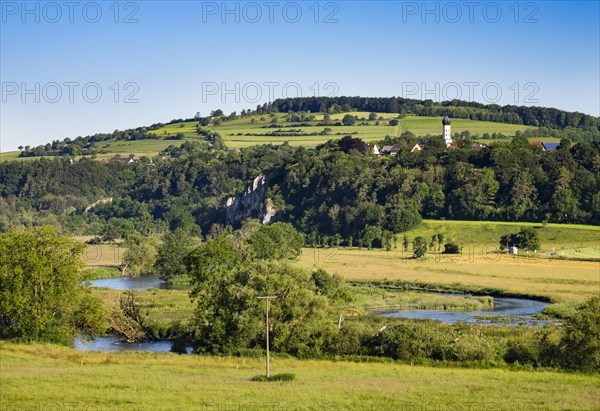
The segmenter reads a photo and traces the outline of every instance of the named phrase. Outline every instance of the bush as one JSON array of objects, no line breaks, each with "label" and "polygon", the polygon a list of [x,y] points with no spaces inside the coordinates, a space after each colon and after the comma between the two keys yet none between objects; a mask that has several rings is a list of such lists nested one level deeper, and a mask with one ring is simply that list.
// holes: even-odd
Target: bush
[{"label": "bush", "polygon": [[454,361],[471,361],[475,360],[479,361],[486,360],[492,360],[495,356],[495,350],[488,344],[486,340],[475,335],[469,334],[461,335],[461,336],[448,346],[448,350],[445,355],[446,359]]},{"label": "bush", "polygon": [[451,242],[444,244],[444,249],[443,253],[446,254],[461,254],[460,247],[458,244]]},{"label": "bush", "polygon": [[506,350],[503,356],[504,360],[510,364],[514,364],[529,365],[534,367],[547,366],[552,367],[557,366],[560,358],[559,343],[559,335],[556,330],[547,328],[537,330],[529,329],[524,331],[515,338],[510,340],[507,344]]},{"label": "bush", "polygon": [[266,382],[281,381],[286,382],[293,381],[295,378],[295,374],[291,373],[283,373],[279,374],[273,375],[267,378],[265,375],[258,375],[251,378],[251,381],[260,382]]},{"label": "bush", "polygon": [[348,114],[347,114],[343,117],[342,122],[342,124],[346,126],[351,126],[355,124],[357,120],[355,116]]},{"label": "bush", "polygon": [[385,329],[373,337],[367,343],[370,349],[370,355],[385,356],[404,361],[413,361],[427,358],[431,359],[442,360],[444,357],[444,349],[450,342],[450,334],[446,335],[433,328],[428,324],[406,323],[391,326]]}]

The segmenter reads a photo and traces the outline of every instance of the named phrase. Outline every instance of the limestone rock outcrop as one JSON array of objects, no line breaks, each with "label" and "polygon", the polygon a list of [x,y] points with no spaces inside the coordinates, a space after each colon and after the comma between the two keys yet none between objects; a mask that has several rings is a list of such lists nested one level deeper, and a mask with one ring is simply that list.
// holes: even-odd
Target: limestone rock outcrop
[{"label": "limestone rock outcrop", "polygon": [[265,199],[265,195],[268,185],[267,177],[262,173],[257,176],[243,193],[228,198],[226,205],[226,222],[229,226],[238,224],[247,218],[258,218],[262,224],[267,224],[276,220],[277,213],[270,199]]}]

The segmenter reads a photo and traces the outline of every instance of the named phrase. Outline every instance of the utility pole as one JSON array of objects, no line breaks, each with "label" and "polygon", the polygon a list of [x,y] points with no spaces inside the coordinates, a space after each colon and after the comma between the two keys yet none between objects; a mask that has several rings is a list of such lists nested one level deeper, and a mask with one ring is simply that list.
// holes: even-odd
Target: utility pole
[{"label": "utility pole", "polygon": [[269,352],[269,312],[270,300],[278,297],[276,296],[270,296],[266,295],[268,296],[260,296],[256,298],[261,299],[265,299],[266,301],[266,374],[267,380],[270,376]]}]

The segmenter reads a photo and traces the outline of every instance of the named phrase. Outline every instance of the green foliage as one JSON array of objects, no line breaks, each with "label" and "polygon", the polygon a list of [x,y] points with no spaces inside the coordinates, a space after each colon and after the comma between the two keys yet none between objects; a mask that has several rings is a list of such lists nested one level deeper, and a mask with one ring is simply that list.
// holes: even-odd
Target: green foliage
[{"label": "green foliage", "polygon": [[451,242],[447,242],[449,243],[444,244],[444,248],[443,253],[446,254],[460,254],[461,250],[460,251],[460,247],[457,243]]},{"label": "green foliage", "polygon": [[381,243],[382,231],[380,227],[375,226],[371,225],[367,225],[363,231],[362,235],[362,239],[363,245],[367,246],[368,250],[372,249],[374,240]]},{"label": "green foliage", "polygon": [[541,245],[538,233],[535,228],[531,227],[527,227],[522,229],[522,230],[515,234],[507,234],[502,236],[500,240],[500,248],[505,249],[508,247],[515,246],[521,249],[528,250],[532,251],[540,249]]},{"label": "green foliage", "polygon": [[333,301],[343,303],[347,303],[353,301],[354,295],[341,276],[337,274],[331,275],[324,270],[320,268],[312,272],[311,279],[316,289],[316,293],[324,295],[331,299]]},{"label": "green foliage", "polygon": [[185,265],[188,273],[191,277],[191,283],[194,287],[191,295],[195,295],[205,291],[205,286],[215,283],[225,276],[238,265],[241,261],[240,255],[235,249],[232,241],[225,237],[221,237],[215,239],[209,240],[202,244],[187,255],[185,259]]},{"label": "green foliage", "polygon": [[276,299],[272,300],[270,310],[270,331],[273,350],[302,356],[319,354],[323,350],[326,343],[334,333],[333,317],[329,310],[329,302],[327,297],[318,294],[310,275],[306,272],[283,263],[271,262],[258,262],[247,265],[239,265],[221,276],[214,276],[209,284],[194,294],[197,304],[194,319],[194,336],[195,344],[200,351],[213,352],[233,352],[237,349],[262,347],[265,339],[264,320],[265,303],[256,297],[266,295],[277,295]]},{"label": "green foliage", "polygon": [[84,333],[91,335],[103,328],[103,317],[101,307],[92,297],[81,295],[79,284],[83,277],[81,270],[82,263],[81,254],[85,246],[59,234],[53,227],[40,227],[24,231],[14,231],[0,235],[0,325],[0,337],[11,338],[69,343],[79,326]]},{"label": "green foliage", "polygon": [[295,374],[291,373],[280,373],[282,374],[277,374],[266,377],[266,375],[258,375],[251,378],[251,381],[258,382],[274,382],[278,381],[285,382],[293,381],[295,378]]},{"label": "green foliage", "polygon": [[450,343],[450,335],[441,333],[433,327],[416,323],[402,323],[391,326],[385,328],[379,332],[366,343],[370,351],[373,355],[384,356],[405,361],[409,361],[421,358],[428,358],[440,360],[444,358],[444,347]]},{"label": "green foliage", "polygon": [[564,353],[564,363],[568,368],[579,369],[595,372],[600,372],[600,296],[595,296],[589,300],[578,309],[575,315],[566,320],[564,336],[561,341],[561,345]]},{"label": "green foliage", "polygon": [[424,257],[427,251],[427,240],[425,237],[419,236],[413,240],[413,254],[415,258],[419,258]]},{"label": "green foliage", "polygon": [[148,274],[152,272],[156,251],[154,246],[149,239],[136,234],[129,237],[126,242],[127,251],[124,253],[121,267],[123,275],[127,275],[136,276]]},{"label": "green foliage", "polygon": [[348,114],[346,114],[343,118],[341,123],[347,126],[351,126],[355,124],[357,120],[355,116]]},{"label": "green foliage", "polygon": [[292,259],[296,258],[301,254],[301,249],[304,245],[304,237],[289,223],[276,222],[270,225],[262,225],[252,234],[248,240],[251,249],[252,257],[256,259],[269,260]]},{"label": "green foliage", "polygon": [[179,229],[164,235],[162,244],[158,247],[156,259],[153,266],[153,271],[158,275],[161,280],[170,282],[173,277],[187,275],[187,270],[185,264],[185,258],[192,248],[192,241],[189,233],[182,229]]}]

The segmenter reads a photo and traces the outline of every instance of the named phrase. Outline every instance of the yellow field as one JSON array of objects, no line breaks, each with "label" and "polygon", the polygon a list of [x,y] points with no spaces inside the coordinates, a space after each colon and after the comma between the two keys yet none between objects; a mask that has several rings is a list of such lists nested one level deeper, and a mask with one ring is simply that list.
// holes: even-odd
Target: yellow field
[{"label": "yellow field", "polygon": [[397,280],[448,285],[455,285],[459,284],[484,288],[489,287],[514,292],[548,297],[557,302],[581,302],[600,292],[600,263],[592,262],[534,258],[530,259],[524,257],[490,254],[483,256],[477,253],[470,254],[466,249],[463,255],[434,258],[430,255],[425,261],[402,257],[401,251],[391,251],[341,248],[321,249],[313,249],[305,248],[296,265],[307,268],[321,267],[332,273],[338,273],[347,279],[358,280]]}]

